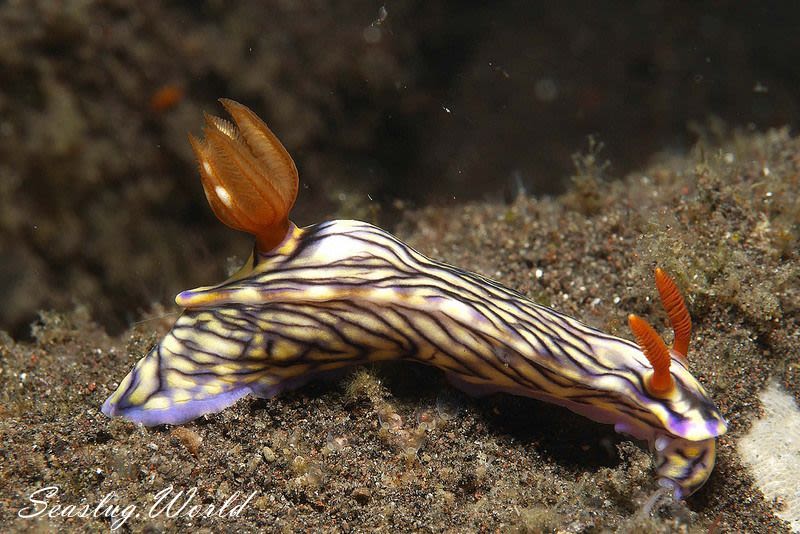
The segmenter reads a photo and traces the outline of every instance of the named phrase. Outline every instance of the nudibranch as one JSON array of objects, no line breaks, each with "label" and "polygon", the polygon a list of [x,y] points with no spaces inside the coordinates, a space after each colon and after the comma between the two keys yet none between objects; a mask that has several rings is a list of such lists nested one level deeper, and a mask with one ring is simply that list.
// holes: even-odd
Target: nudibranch
[{"label": "nudibranch", "polygon": [[298,192],[298,174],[292,158],[269,128],[249,108],[230,100],[220,100],[234,122],[206,115],[203,140],[190,136],[207,199],[218,218],[228,226],[255,235],[255,249],[241,270],[222,284],[181,292],[175,302],[185,309],[169,333],[138,362],[102,407],[103,413],[146,425],[179,424],[223,409],[249,393],[266,399],[326,372],[353,365],[395,359],[408,359],[441,368],[453,384],[474,393],[504,392],[552,402],[650,443],[656,454],[659,483],[681,499],[695,492],[708,478],[715,463],[715,438],[727,431],[726,422],[700,383],[689,372],[686,357],[692,324],[684,302],[672,278],[657,269],[656,284],[676,334],[671,349],[644,319],[631,315],[628,321],[638,343],[601,332],[485,277],[426,257],[376,226],[359,221],[336,220],[298,229],[288,218]]}]

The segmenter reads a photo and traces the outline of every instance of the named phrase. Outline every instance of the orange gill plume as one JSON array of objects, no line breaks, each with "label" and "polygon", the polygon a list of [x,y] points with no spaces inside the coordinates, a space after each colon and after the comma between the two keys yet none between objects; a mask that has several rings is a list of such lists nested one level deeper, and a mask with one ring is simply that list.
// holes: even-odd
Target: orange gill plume
[{"label": "orange gill plume", "polygon": [[687,356],[692,327],[691,318],[687,309],[683,298],[673,279],[661,269],[657,268],[655,271],[656,286],[659,292],[662,303],[667,312],[672,327],[674,332],[673,350],[684,358]]},{"label": "orange gill plume", "polygon": [[190,134],[189,139],[199,164],[202,183],[208,201],[215,215],[225,224],[234,229],[244,231],[255,236],[257,249],[262,252],[272,250],[283,240],[289,229],[289,213],[295,201],[298,190],[298,174],[294,162],[279,140],[259,117],[245,106],[229,99],[220,99],[221,103],[231,116],[234,123],[206,114],[203,141]]},{"label": "orange gill plume", "polygon": [[673,379],[669,371],[671,360],[668,348],[657,332],[651,327],[647,321],[631,313],[628,317],[629,325],[636,338],[637,342],[653,368],[653,373],[646,385],[651,394],[658,396],[665,395],[671,392],[674,387]]}]

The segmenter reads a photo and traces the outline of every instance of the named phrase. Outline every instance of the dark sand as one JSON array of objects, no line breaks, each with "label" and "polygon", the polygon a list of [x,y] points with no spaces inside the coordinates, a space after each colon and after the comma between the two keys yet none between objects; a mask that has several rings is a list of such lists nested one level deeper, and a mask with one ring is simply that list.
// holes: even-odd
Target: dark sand
[{"label": "dark sand", "polygon": [[[0,337],[0,531],[109,530],[109,519],[90,518],[21,520],[16,516],[34,490],[55,484],[60,492],[50,503],[95,505],[113,491],[113,504],[138,506],[122,530],[157,532],[191,528],[201,532],[270,530],[414,531],[639,532],[781,532],[787,526],[773,515],[774,503],[766,502],[736,453],[736,442],[759,413],[758,391],[775,375],[800,399],[800,264],[798,257],[800,142],[781,130],[761,135],[732,135],[726,143],[700,145],[690,156],[669,158],[617,182],[603,181],[598,163],[587,156],[571,193],[554,199],[519,198],[512,204],[480,204],[405,212],[396,232],[424,253],[487,275],[599,328],[630,338],[624,317],[632,311],[651,319],[662,332],[668,331],[651,278],[656,264],[673,274],[687,295],[696,330],[689,356],[692,368],[730,422],[730,432],[719,441],[718,464],[708,483],[685,503],[662,502],[650,518],[641,511],[657,487],[650,454],[643,445],[562,409],[530,400],[501,395],[476,400],[454,391],[436,369],[398,363],[366,368],[339,379],[314,384],[272,400],[243,399],[227,410],[182,426],[147,429],[103,416],[98,408],[138,358],[169,328],[174,307],[154,308],[143,321],[119,337],[108,337],[81,307],[70,313],[43,313],[31,343]],[[236,518],[147,517],[156,493],[169,486],[198,490],[193,504],[221,504],[231,493],[256,494]]]}]

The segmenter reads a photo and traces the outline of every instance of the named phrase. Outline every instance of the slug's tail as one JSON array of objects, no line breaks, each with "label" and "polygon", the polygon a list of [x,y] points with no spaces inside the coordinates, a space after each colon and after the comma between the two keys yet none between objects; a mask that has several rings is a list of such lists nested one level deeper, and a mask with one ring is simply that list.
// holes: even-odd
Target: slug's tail
[{"label": "slug's tail", "polygon": [[102,412],[109,417],[119,416],[134,422],[149,426],[161,424],[179,424],[206,414],[218,412],[250,393],[260,397],[271,397],[284,390],[299,386],[307,380],[303,373],[305,369],[291,361],[279,366],[266,353],[272,352],[270,342],[261,334],[254,332],[251,323],[233,313],[204,311],[187,311],[178,320],[171,331],[139,361],[102,406]]},{"label": "slug's tail", "polygon": [[296,388],[318,377],[337,374],[347,367],[372,361],[395,359],[406,350],[402,336],[394,336],[389,323],[361,324],[352,319],[352,313],[333,304],[326,306],[320,304],[276,303],[254,306],[229,303],[224,306],[189,308],[178,319],[170,332],[144,357],[138,362],[103,405],[102,412],[108,416],[119,416],[144,425],[179,424],[203,415],[220,411],[248,394],[263,398],[269,398],[284,391]]},{"label": "slug's tail", "polygon": [[104,403],[101,409],[104,414],[110,417],[122,417],[130,421],[148,426],[163,424],[181,424],[205,414],[217,412],[233,404],[240,398],[251,392],[250,386],[232,379],[232,373],[228,373],[228,379],[221,375],[178,370],[177,361],[164,347],[162,342],[151,350],[145,357],[140,360],[123,380],[117,389]]}]

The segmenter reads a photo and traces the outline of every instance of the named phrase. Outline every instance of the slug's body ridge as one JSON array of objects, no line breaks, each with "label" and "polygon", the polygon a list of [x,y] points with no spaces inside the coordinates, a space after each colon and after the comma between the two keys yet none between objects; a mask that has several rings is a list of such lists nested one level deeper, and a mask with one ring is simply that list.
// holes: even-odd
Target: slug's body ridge
[{"label": "slug's body ridge", "polygon": [[[182,292],[175,300],[186,309],[169,333],[133,369],[103,406],[103,412],[146,424],[178,424],[221,409],[250,393],[267,398],[316,376],[348,366],[392,359],[410,359],[441,368],[453,383],[472,392],[500,391],[555,403],[651,443],[657,454],[659,476],[683,498],[704,483],[714,465],[715,437],[726,431],[726,423],[704,390],[687,369],[683,355],[606,334],[536,302],[485,277],[428,258],[381,229],[359,221],[334,220],[301,229],[288,222],[283,240],[275,240],[271,227],[259,237],[260,228],[234,210],[224,222],[257,235],[257,246],[243,269],[223,284]],[[238,179],[221,176],[220,150],[209,140],[202,146],[195,140],[202,171],[211,175],[204,183],[215,212],[237,207],[231,198]],[[242,142],[230,125],[223,125],[227,135],[222,142]]]}]

